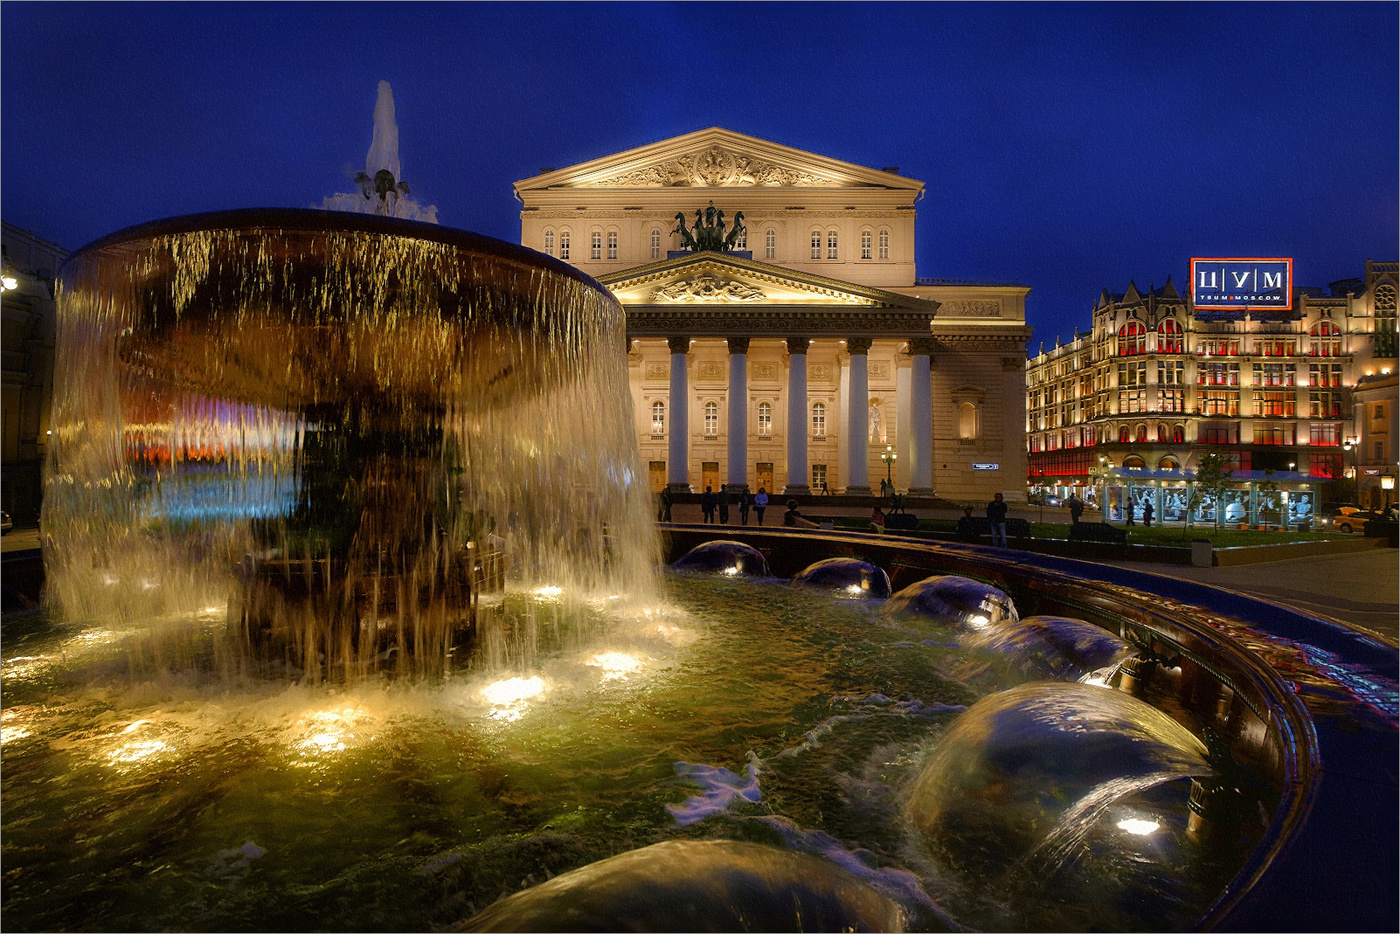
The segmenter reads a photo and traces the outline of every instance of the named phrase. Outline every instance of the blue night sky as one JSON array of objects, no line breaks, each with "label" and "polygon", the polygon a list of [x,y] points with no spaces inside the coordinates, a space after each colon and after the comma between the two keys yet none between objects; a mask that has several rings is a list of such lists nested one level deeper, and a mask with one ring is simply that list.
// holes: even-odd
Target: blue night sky
[{"label": "blue night sky", "polygon": [[1033,287],[1027,306],[1038,344],[1087,324],[1100,289],[1185,281],[1191,255],[1293,256],[1297,284],[1318,285],[1362,274],[1364,260],[1398,257],[1397,4],[660,4],[95,4],[6,2],[0,10],[3,219],[71,249],[125,226],[172,215],[240,207],[308,205],[346,187],[368,148],[377,81],[389,80],[396,98],[404,175],[419,202],[436,204],[443,223],[518,242],[519,220],[513,180],[714,125],[875,168],[893,166],[927,184],[918,219],[919,275],[1022,283]]}]

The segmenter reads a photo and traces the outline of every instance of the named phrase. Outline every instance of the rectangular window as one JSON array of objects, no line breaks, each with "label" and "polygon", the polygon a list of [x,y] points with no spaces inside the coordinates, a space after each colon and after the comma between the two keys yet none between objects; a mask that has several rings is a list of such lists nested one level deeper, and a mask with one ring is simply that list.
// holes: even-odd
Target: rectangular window
[{"label": "rectangular window", "polygon": [[1309,430],[1309,444],[1315,446],[1339,446],[1341,442],[1341,430],[1338,424],[1311,424]]},{"label": "rectangular window", "polygon": [[1385,408],[1384,403],[1377,403],[1374,405],[1373,416],[1372,415],[1373,421],[1384,421],[1385,417]]},{"label": "rectangular window", "polygon": [[1310,415],[1315,418],[1340,418],[1342,413],[1342,394],[1338,392],[1320,392],[1314,391],[1309,393],[1310,401]]},{"label": "rectangular window", "polygon": [[1261,392],[1255,391],[1253,398],[1253,414],[1257,416],[1278,417],[1295,417],[1295,398],[1292,392]]},{"label": "rectangular window", "polygon": [[868,260],[872,258],[872,237],[870,231],[861,231],[861,259]]},{"label": "rectangular window", "polygon": [[1208,363],[1198,364],[1198,385],[1227,386],[1239,386],[1239,363]]},{"label": "rectangular window", "polygon": [[813,230],[811,234],[810,254],[810,258],[814,260],[821,260],[822,235],[820,231]]},{"label": "rectangular window", "polygon": [[812,485],[811,489],[815,492],[819,492],[825,489],[827,485],[827,465],[823,464],[811,464]]},{"label": "rectangular window", "polygon": [[771,436],[772,432],[772,409],[770,404],[766,403],[761,403],[758,409],[757,430],[758,436]]},{"label": "rectangular window", "polygon": [[559,258],[562,260],[569,260],[571,247],[571,234],[567,231],[562,231],[559,237]]},{"label": "rectangular window", "polygon": [[827,238],[827,259],[838,259],[838,239],[837,232],[833,230],[828,233]]},{"label": "rectangular window", "polygon": [[607,258],[610,260],[616,260],[618,257],[618,234],[614,231],[609,231],[607,235]]},{"label": "rectangular window", "polygon": [[765,258],[772,259],[776,257],[776,234],[774,230],[770,229],[765,232]]},{"label": "rectangular window", "polygon": [[878,241],[879,247],[879,259],[889,259],[890,254],[889,251],[890,241],[889,232],[886,228],[879,231],[879,237]]},{"label": "rectangular window", "polygon": [[650,235],[650,258],[655,259],[660,258],[661,246],[661,235],[660,231],[654,229]]},{"label": "rectangular window", "polygon": [[598,260],[602,258],[602,236],[601,232],[595,231],[591,233],[590,242],[590,258],[594,260]]},{"label": "rectangular window", "polygon": [[1197,438],[1199,443],[1208,444],[1229,444],[1238,442],[1238,427],[1232,424],[1210,423],[1199,423],[1197,431]]},{"label": "rectangular window", "polygon": [[825,427],[825,406],[818,404],[812,408],[812,433],[813,437],[818,439],[825,438],[826,434]]},{"label": "rectangular window", "polygon": [[1185,394],[1183,389],[1158,389],[1158,411],[1164,413],[1183,413],[1185,409]]},{"label": "rectangular window", "polygon": [[1309,385],[1315,387],[1341,387],[1342,364],[1312,363],[1309,366]]},{"label": "rectangular window", "polygon": [[1253,443],[1259,445],[1268,445],[1272,446],[1285,445],[1292,445],[1294,441],[1294,426],[1290,425],[1282,426],[1260,424],[1254,427],[1253,436]]},{"label": "rectangular window", "polygon": [[1253,368],[1253,385],[1273,387],[1295,386],[1296,364],[1270,363],[1254,363]]},{"label": "rectangular window", "polygon": [[704,432],[706,437],[718,437],[719,422],[718,409],[713,403],[706,406],[704,417]]},{"label": "rectangular window", "polygon": [[1198,392],[1198,412],[1202,415],[1214,415],[1237,416],[1238,412],[1239,393],[1232,391],[1206,390]]},{"label": "rectangular window", "polygon": [[1308,458],[1308,476],[1326,479],[1333,479],[1341,476],[1341,458],[1338,454],[1326,453],[1309,453]]}]

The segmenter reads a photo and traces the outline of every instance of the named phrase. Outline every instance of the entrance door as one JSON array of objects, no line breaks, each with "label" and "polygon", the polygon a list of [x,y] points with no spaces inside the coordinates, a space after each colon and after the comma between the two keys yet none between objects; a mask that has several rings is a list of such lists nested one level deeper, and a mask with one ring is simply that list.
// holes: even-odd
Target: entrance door
[{"label": "entrance door", "polygon": [[650,484],[653,492],[659,492],[665,488],[667,484],[666,473],[666,462],[662,461],[649,461],[649,470]]},{"label": "entrance door", "polygon": [[720,484],[719,477],[719,462],[702,462],[701,492],[708,487],[714,492],[718,492]]},{"label": "entrance door", "polygon": [[756,464],[756,475],[757,487],[770,492],[774,491],[773,480],[773,464],[770,462],[760,462]]}]

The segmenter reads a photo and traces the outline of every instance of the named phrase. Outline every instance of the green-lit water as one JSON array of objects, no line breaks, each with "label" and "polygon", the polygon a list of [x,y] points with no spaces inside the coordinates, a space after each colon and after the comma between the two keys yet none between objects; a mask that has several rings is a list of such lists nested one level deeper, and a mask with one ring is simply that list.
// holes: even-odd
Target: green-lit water
[{"label": "green-lit water", "polygon": [[[1230,870],[1231,857],[1201,852],[1185,835],[1185,788],[1158,789],[1138,797],[1163,827],[1152,839],[1090,833],[1054,887],[1039,879],[1025,904],[1009,906],[995,879],[962,877],[955,859],[925,854],[903,816],[902,796],[938,738],[978,693],[955,677],[968,663],[953,634],[915,633],[889,624],[873,609],[797,592],[777,582],[670,579],[666,605],[571,604],[567,595],[513,595],[493,621],[503,642],[514,629],[541,633],[537,662],[528,670],[490,670],[482,662],[435,681],[310,686],[223,678],[215,649],[221,616],[193,620],[180,672],[152,677],[140,635],[25,620],[6,620],[3,651],[3,920],[6,930],[422,930],[456,923],[505,895],[589,862],[666,839],[721,837],[774,843],[823,855],[855,870],[906,906],[916,927],[937,927],[944,912],[971,927],[1169,928],[1189,924]],[[709,805],[678,763],[727,769],[712,785]]]}]

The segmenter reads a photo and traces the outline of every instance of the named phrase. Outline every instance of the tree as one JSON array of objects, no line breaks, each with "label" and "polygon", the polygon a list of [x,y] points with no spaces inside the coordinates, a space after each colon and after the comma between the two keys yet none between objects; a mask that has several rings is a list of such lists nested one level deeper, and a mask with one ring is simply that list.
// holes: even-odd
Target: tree
[{"label": "tree", "polygon": [[1281,525],[1279,512],[1280,500],[1277,482],[1272,479],[1274,473],[1273,469],[1265,469],[1265,480],[1258,484],[1259,519],[1261,523],[1267,515],[1269,521]]},{"label": "tree", "polygon": [[1183,530],[1183,538],[1191,524],[1192,518],[1200,505],[1208,500],[1214,503],[1215,528],[1219,528],[1223,514],[1223,494],[1232,483],[1233,470],[1229,467],[1230,457],[1224,452],[1204,452],[1199,455],[1197,464],[1196,473],[1187,505],[1187,515]]}]

